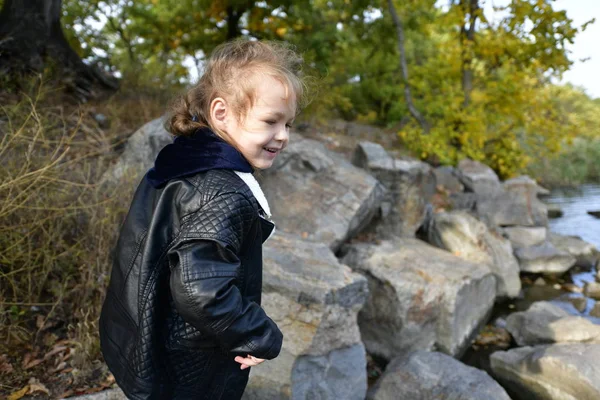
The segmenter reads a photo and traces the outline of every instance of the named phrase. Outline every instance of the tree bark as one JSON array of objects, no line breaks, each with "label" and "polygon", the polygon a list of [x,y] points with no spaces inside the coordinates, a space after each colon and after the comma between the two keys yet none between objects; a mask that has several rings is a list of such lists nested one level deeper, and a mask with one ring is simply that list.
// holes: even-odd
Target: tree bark
[{"label": "tree bark", "polygon": [[462,66],[462,85],[464,96],[463,107],[466,108],[469,106],[471,99],[471,93],[473,89],[473,77],[472,62],[473,58],[472,54],[473,50],[472,47],[475,41],[475,26],[477,18],[477,12],[479,8],[478,0],[461,0],[460,5],[462,7],[465,14],[466,19],[468,15],[468,27],[465,19],[461,28]]},{"label": "tree bark", "polygon": [[118,86],[114,78],[106,76],[96,69],[86,65],[75,51],[71,48],[64,35],[60,21],[62,0],[6,0],[0,14],[0,74],[7,75],[21,75],[42,72],[49,59],[53,61],[60,71],[62,78],[81,100],[93,97],[95,88],[115,90]]},{"label": "tree bark", "polygon": [[402,78],[404,85],[404,96],[410,113],[419,123],[425,134],[429,134],[430,128],[428,123],[421,113],[416,108],[412,100],[412,96],[409,83],[408,72],[404,43],[404,37],[403,26],[393,4],[392,0],[388,0],[388,5],[391,16],[396,29],[397,35],[398,49],[400,56],[400,62]]}]

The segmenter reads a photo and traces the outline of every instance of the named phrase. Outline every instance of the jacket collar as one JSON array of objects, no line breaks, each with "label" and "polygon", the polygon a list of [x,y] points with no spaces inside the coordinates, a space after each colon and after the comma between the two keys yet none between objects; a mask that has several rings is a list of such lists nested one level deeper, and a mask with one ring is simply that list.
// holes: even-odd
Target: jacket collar
[{"label": "jacket collar", "polygon": [[192,136],[177,136],[174,141],[163,148],[159,153],[152,168],[146,173],[146,178],[153,187],[159,188],[170,180],[213,169],[227,169],[249,173],[255,172],[252,167],[239,151],[219,137],[209,128],[200,128]]}]

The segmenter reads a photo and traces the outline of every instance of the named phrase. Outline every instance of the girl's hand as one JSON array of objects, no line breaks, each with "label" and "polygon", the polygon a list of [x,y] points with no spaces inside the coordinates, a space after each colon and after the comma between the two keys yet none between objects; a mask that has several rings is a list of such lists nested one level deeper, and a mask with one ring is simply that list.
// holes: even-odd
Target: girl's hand
[{"label": "girl's hand", "polygon": [[251,366],[255,366],[265,361],[265,359],[263,359],[257,358],[251,355],[249,355],[245,358],[240,356],[236,356],[234,360],[237,362],[241,364],[240,369],[245,369]]}]

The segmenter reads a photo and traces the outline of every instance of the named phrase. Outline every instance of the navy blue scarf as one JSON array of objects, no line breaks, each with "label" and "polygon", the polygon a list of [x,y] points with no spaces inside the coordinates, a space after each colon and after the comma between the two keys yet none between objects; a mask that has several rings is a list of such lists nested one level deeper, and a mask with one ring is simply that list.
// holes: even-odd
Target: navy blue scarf
[{"label": "navy blue scarf", "polygon": [[147,172],[146,178],[153,187],[159,188],[171,179],[178,178],[213,169],[228,169],[243,172],[254,172],[252,167],[239,151],[219,137],[209,128],[200,128],[191,137],[179,136],[175,138],[174,142],[164,147],[159,153],[155,161],[154,167]]}]

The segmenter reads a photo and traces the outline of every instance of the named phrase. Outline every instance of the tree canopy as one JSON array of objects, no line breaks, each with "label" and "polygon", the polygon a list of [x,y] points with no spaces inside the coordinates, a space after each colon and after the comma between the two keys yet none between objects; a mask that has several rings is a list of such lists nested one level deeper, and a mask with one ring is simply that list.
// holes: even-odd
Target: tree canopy
[{"label": "tree canopy", "polygon": [[[598,137],[599,104],[577,88],[553,84],[573,63],[567,48],[588,25],[578,26],[550,0],[509,0],[506,5],[484,13],[484,0],[416,0],[391,2],[403,27],[403,42],[400,47],[387,0],[272,0],[268,1],[236,0],[63,0],[62,22],[67,40],[85,61],[121,78],[122,83],[131,87],[150,86],[157,88],[181,87],[192,83],[192,77],[201,73],[204,60],[214,47],[225,40],[240,36],[258,39],[284,40],[295,44],[306,58],[308,74],[316,76],[320,90],[305,115],[314,118],[341,117],[395,128],[406,146],[421,158],[440,164],[453,164],[465,157],[485,162],[505,177],[519,173],[534,156],[543,157],[554,153],[577,136]],[[403,92],[408,87],[415,107],[426,122],[427,130],[411,114]],[[409,79],[404,81],[399,61],[399,48],[404,48]]]}]

